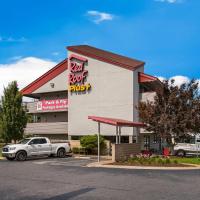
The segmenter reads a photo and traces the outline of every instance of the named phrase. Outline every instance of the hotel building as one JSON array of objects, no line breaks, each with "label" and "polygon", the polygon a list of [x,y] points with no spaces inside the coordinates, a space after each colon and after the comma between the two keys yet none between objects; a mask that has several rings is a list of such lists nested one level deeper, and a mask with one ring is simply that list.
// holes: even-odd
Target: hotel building
[{"label": "hotel building", "polygon": [[149,148],[151,144],[157,145],[154,135],[145,132],[145,129],[142,129],[142,123],[139,122],[137,106],[140,101],[152,100],[155,94],[155,90],[161,86],[160,81],[155,77],[144,73],[144,62],[85,45],[78,46],[71,46],[67,47],[67,58],[58,64],[53,68],[21,90],[24,96],[34,98],[33,102],[27,103],[27,108],[30,115],[30,121],[25,130],[25,134],[30,135],[44,135],[51,138],[74,139],[79,139],[80,136],[94,134],[98,133],[98,128],[97,124],[101,122],[101,135],[113,142],[117,141],[116,132],[116,127],[120,128],[120,142],[132,143],[141,138],[142,147]]}]

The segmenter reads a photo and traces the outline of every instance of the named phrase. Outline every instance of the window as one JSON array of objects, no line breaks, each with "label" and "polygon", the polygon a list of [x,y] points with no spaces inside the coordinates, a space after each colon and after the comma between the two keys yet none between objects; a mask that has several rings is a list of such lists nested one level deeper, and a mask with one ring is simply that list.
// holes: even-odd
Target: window
[{"label": "window", "polygon": [[25,139],[21,140],[18,144],[25,144],[29,142],[31,140],[29,139]]},{"label": "window", "polygon": [[34,139],[31,141],[30,141],[29,145],[43,144],[46,144],[47,142],[45,138],[37,138],[39,139]]},{"label": "window", "polygon": [[153,143],[156,144],[159,142],[159,139],[157,135],[155,133],[153,136]]},{"label": "window", "polygon": [[45,138],[41,138],[43,139],[40,139],[40,144],[46,144],[47,142]]},{"label": "window", "polygon": [[31,145],[34,144],[32,145],[39,144],[40,144],[40,139],[34,139],[30,141],[29,145]]},{"label": "window", "polygon": [[147,151],[150,147],[150,136],[149,135],[145,135],[144,138],[144,146],[146,149]]}]

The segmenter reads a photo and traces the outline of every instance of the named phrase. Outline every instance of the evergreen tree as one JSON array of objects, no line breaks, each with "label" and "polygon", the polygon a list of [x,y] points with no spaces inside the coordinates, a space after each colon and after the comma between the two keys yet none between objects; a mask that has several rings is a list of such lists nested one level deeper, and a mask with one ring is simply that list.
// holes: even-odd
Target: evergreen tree
[{"label": "evergreen tree", "polygon": [[0,103],[0,140],[2,137],[2,113],[1,100]]},{"label": "evergreen tree", "polygon": [[157,91],[153,102],[148,101],[146,102],[141,102],[138,107],[139,111],[139,116],[142,122],[147,123],[147,130],[155,133],[162,138],[167,138],[170,142],[172,137],[179,137],[185,135],[189,133],[196,133],[200,132],[200,123],[199,125],[200,117],[200,95],[198,87],[198,82],[192,80],[188,83],[184,83],[179,87],[174,85],[174,80],[169,81],[167,80],[163,82],[163,90]]},{"label": "evergreen tree", "polygon": [[5,142],[11,142],[13,139],[16,143],[16,141],[23,138],[24,129],[26,125],[27,121],[26,113],[23,107],[22,102],[22,96],[18,88],[17,83],[18,82],[14,81],[9,84],[7,88],[4,88],[4,94],[2,98],[2,136]]}]

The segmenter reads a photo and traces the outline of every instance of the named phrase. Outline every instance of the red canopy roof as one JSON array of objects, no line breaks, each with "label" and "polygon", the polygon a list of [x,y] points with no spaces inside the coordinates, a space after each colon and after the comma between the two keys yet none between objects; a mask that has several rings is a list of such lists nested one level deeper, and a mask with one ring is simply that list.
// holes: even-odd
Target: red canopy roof
[{"label": "red canopy roof", "polygon": [[151,82],[155,81],[159,81],[159,79],[158,78],[144,73],[140,72],[138,74],[138,82],[140,83]]},{"label": "red canopy roof", "polygon": [[108,124],[116,126],[120,126],[135,127],[145,127],[145,124],[140,122],[134,122],[122,119],[110,118],[102,117],[92,116],[88,116],[88,119],[90,119],[97,122]]}]

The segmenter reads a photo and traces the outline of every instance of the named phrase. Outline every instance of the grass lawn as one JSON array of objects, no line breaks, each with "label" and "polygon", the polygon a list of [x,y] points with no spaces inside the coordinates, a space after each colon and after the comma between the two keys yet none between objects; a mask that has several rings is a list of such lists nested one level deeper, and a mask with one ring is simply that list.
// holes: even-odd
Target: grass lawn
[{"label": "grass lawn", "polygon": [[199,158],[197,157],[182,157],[184,158],[178,157],[171,157],[170,160],[176,160],[179,162],[177,163],[182,163],[193,164],[200,165],[200,156]]}]

